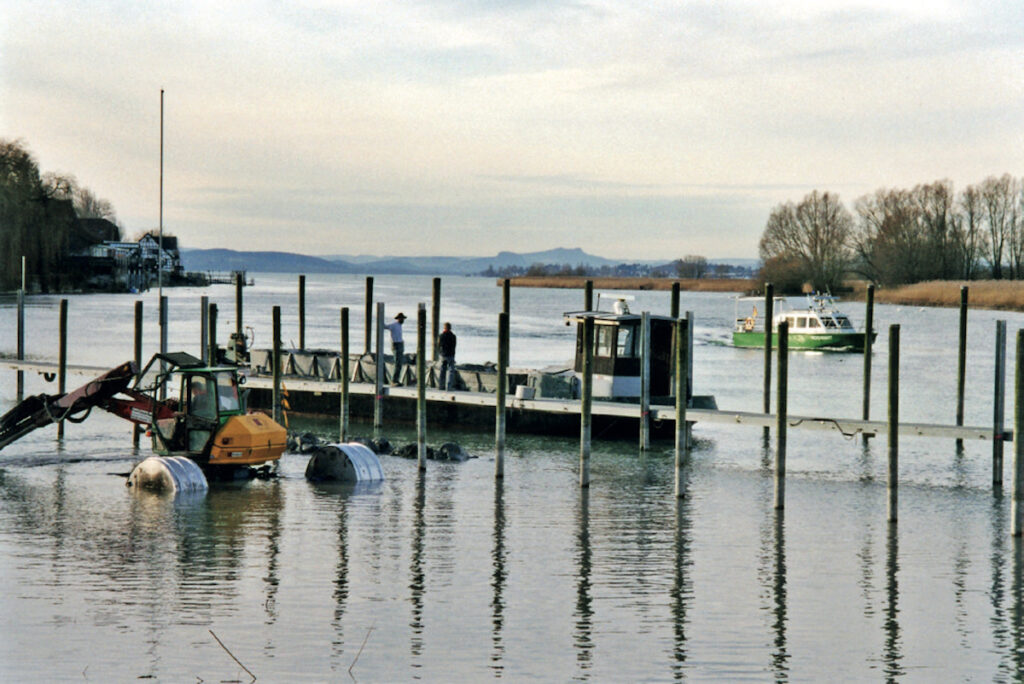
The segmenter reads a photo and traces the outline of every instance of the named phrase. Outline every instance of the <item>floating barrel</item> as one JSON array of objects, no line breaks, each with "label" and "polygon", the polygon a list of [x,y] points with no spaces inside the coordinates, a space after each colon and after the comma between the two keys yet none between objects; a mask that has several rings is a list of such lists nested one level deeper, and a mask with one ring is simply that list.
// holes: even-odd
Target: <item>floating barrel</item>
[{"label": "floating barrel", "polygon": [[189,458],[179,456],[171,457],[159,457],[151,456],[142,461],[133,469],[128,478],[127,485],[138,491],[146,491],[161,493],[205,492],[209,487],[205,476],[197,464]]},{"label": "floating barrel", "polygon": [[362,444],[352,442],[322,445],[313,449],[305,473],[307,479],[316,482],[334,481],[355,483],[380,481],[384,479],[382,467],[378,457],[372,450]]}]

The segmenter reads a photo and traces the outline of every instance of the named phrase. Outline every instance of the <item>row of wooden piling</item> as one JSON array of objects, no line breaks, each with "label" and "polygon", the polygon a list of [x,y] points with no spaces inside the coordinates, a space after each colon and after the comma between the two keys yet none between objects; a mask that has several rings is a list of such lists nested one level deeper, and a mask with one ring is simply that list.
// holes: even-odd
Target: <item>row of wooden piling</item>
[{"label": "row of wooden piling", "polygon": [[[675,395],[676,401],[675,462],[675,492],[683,497],[684,464],[688,448],[686,416],[686,389],[692,361],[689,318],[678,318],[678,290],[673,288],[672,310],[676,321]],[[891,523],[897,520],[899,447],[899,325],[892,325],[889,330],[887,515]],[[784,508],[788,380],[788,325],[782,322],[778,331],[776,394],[776,437],[775,506]],[[509,352],[509,280],[502,282],[503,309],[498,322],[498,390],[495,426],[496,478],[504,477],[507,375]],[[591,414],[593,383],[593,318],[584,319],[584,363],[581,394],[580,487],[590,486]],[[993,483],[1001,486],[1003,429],[1006,321],[996,321],[996,377],[994,397]],[[420,303],[417,314],[417,438],[420,469],[425,468],[426,412],[426,306]],[[1024,524],[1024,439],[1016,438],[1014,455],[1013,490],[1013,534],[1020,537]],[[273,307],[273,410],[275,419],[281,420],[281,335],[280,306]],[[1019,330],[1017,340],[1014,423],[1015,435],[1024,435],[1024,330]],[[961,292],[960,338],[958,360],[957,424],[962,426],[967,324],[966,317],[968,297],[966,285]],[[202,296],[202,348],[205,359],[216,359],[217,307]],[[60,300],[58,354],[58,392],[66,392],[68,299]],[[870,348],[873,325],[873,286],[867,291],[866,345],[864,367],[864,419],[869,418]],[[349,379],[346,371],[341,378],[339,435],[342,440],[348,439],[349,413]],[[367,323],[367,331],[375,319],[377,359],[383,358],[384,304],[377,302],[376,313]],[[377,363],[374,429],[382,427],[383,364]],[[143,303],[135,301],[135,362],[141,366]],[[167,352],[167,297],[159,297],[160,351]],[[350,347],[348,307],[340,309],[342,359],[347,360]],[[24,359],[24,290],[18,297],[18,358]],[[765,386],[771,390],[771,327],[766,328]],[[434,278],[434,328],[439,326],[440,278]],[[242,298],[240,281],[236,289],[236,333],[241,335]],[[649,434],[644,434],[644,406],[640,403],[641,450],[649,448]],[[592,310],[592,282],[585,290],[585,307]],[[300,306],[300,344],[304,342],[304,307]],[[766,292],[766,312],[770,312],[773,301],[770,285]],[[300,304],[304,299],[304,276],[300,280]],[[372,297],[372,278],[367,278],[367,295]],[[18,371],[20,398],[23,386],[22,371]],[[63,421],[58,426],[58,438],[64,438]],[[770,393],[765,399],[766,413],[770,413]],[[138,431],[134,430],[133,442],[138,445]],[[368,299],[367,309],[372,311],[372,299]]]}]

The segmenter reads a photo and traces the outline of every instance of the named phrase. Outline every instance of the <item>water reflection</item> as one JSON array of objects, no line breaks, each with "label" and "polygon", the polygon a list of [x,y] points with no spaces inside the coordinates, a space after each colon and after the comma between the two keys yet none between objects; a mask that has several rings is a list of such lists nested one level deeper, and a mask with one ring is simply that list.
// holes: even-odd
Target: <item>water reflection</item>
[{"label": "water reflection", "polygon": [[491,585],[493,589],[491,605],[492,611],[492,633],[491,668],[499,677],[504,670],[503,659],[504,652],[503,631],[505,604],[504,594],[507,577],[507,571],[505,565],[507,553],[505,546],[505,529],[506,523],[504,505],[504,480],[498,478],[495,482],[494,505],[494,523],[492,557],[493,568]]},{"label": "water reflection", "polygon": [[578,516],[577,547],[576,554],[578,566],[577,597],[575,615],[574,641],[578,669],[582,670],[581,679],[589,679],[588,671],[592,661],[594,646],[593,638],[592,574],[592,554],[589,524],[589,488],[580,488],[580,494]]},{"label": "water reflection", "polygon": [[691,524],[692,504],[689,497],[689,478],[684,476],[681,480],[682,497],[676,498],[675,513],[674,558],[673,566],[674,576],[671,594],[671,605],[673,636],[673,678],[678,681],[686,678],[687,649],[688,607],[693,598],[693,583],[690,573],[692,562],[690,553],[692,541],[691,534]]},{"label": "water reflection", "polygon": [[774,492],[765,495],[763,523],[761,529],[761,545],[759,577],[764,587],[764,595],[771,599],[764,609],[770,614],[772,635],[772,647],[769,666],[775,682],[786,682],[789,678],[789,655],[787,637],[788,615],[788,605],[784,510],[774,508]]},{"label": "water reflection", "polygon": [[902,663],[901,640],[901,626],[899,620],[899,596],[898,573],[899,569],[898,550],[898,526],[894,523],[887,526],[886,562],[886,607],[884,613],[884,635],[883,663],[887,681],[897,681],[905,672]]},{"label": "water reflection", "polygon": [[411,621],[410,652],[412,659],[412,667],[417,668],[421,667],[419,659],[423,652],[425,574],[424,565],[426,523],[425,518],[426,497],[425,492],[425,471],[417,469],[412,526],[412,539],[410,569],[410,600],[412,607]]}]

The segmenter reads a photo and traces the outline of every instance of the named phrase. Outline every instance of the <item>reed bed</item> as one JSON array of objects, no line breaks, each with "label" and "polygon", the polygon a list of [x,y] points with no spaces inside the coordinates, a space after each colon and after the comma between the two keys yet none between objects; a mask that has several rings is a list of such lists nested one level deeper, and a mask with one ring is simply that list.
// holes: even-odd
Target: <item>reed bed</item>
[{"label": "reed bed", "polygon": [[[969,306],[973,308],[1024,311],[1024,281],[988,280],[984,281],[930,281],[889,288],[876,288],[875,301],[881,303],[926,306],[941,306],[958,307],[960,303],[960,290],[963,285],[969,286]],[[866,287],[865,283],[852,284],[853,292],[848,298],[863,298]]]},{"label": "reed bed", "polygon": [[[582,289],[588,280],[593,281],[594,289],[615,290],[671,290],[673,283],[679,283],[680,289],[687,291],[720,292],[746,292],[755,285],[751,279],[714,278],[682,279],[643,277],[597,277],[575,276],[521,276],[510,278],[510,287],[524,287]],[[497,284],[501,284],[503,279],[499,279]]]}]

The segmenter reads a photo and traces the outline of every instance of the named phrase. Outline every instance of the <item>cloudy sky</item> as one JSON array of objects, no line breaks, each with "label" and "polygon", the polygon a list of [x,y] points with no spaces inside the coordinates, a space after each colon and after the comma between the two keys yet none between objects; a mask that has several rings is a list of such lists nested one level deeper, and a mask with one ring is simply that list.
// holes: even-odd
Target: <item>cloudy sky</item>
[{"label": "cloudy sky", "polygon": [[958,189],[992,175],[1024,173],[1024,2],[874,0],[752,1],[497,0],[186,2],[4,0],[0,21],[0,138],[22,139],[45,171],[69,173],[112,205],[129,235],[158,226],[159,219],[160,89],[164,89],[164,226],[188,247],[294,251],[313,254],[476,255],[577,246],[602,256],[639,260],[679,256],[754,257],[770,208],[816,189],[837,192],[845,203],[881,187],[907,187],[948,177]]}]

